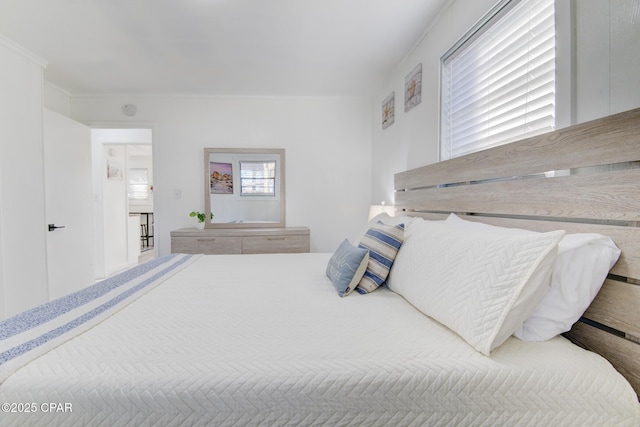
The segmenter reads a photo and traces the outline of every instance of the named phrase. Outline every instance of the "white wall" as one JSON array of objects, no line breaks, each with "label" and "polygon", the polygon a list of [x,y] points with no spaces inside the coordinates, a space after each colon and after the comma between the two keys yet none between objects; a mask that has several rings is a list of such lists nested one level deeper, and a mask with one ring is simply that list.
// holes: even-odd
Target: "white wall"
[{"label": "white wall", "polygon": [[54,85],[46,81],[44,83],[44,104],[45,108],[58,113],[66,117],[70,117],[71,106],[70,101],[70,94],[57,86]]},{"label": "white wall", "polygon": [[[194,210],[204,211],[203,147],[282,148],[286,150],[287,226],[308,226],[311,231],[311,251],[333,252],[343,238],[355,235],[366,221],[371,195],[371,129],[370,100],[357,98],[307,97],[191,97],[169,96],[107,96],[103,97],[72,97],[71,102],[72,118],[89,125],[139,123],[153,128],[155,240],[160,256],[170,252],[170,230],[194,225],[188,213]],[[127,103],[136,104],[138,113],[132,119],[121,113],[121,106]]]},{"label": "white wall", "polygon": [[47,301],[46,237],[43,149],[43,69],[45,63],[0,36],[0,270],[0,319]]},{"label": "white wall", "polygon": [[576,11],[576,71],[576,88],[575,117],[577,122],[582,122],[635,108],[640,106],[640,18],[640,2],[636,0],[578,0]]},{"label": "white wall", "polygon": [[[104,256],[105,272],[107,276],[129,267],[129,257],[128,206],[126,182],[126,172],[127,165],[126,146],[117,144],[102,144],[103,162],[100,171],[102,171],[102,188],[104,200],[103,222],[104,250]],[[110,173],[103,173],[108,169]]]},{"label": "white wall", "polygon": [[[497,0],[455,0],[443,11],[433,25],[427,30],[423,39],[396,69],[385,84],[375,93],[372,104],[373,130],[373,153],[372,203],[384,201],[388,204],[393,203],[393,175],[398,172],[438,161],[439,91],[440,57],[463,35],[495,4]],[[422,63],[422,102],[408,112],[404,113],[404,78],[418,63]],[[381,103],[391,92],[395,92],[395,123],[383,130],[381,126]]]},{"label": "white wall", "polygon": [[[373,176],[372,203],[393,202],[393,175],[401,171],[439,161],[439,99],[440,57],[495,5],[498,0],[453,0],[432,27],[427,30],[424,37],[375,94],[372,101],[373,139]],[[640,106],[640,53],[637,44],[640,39],[640,3],[636,0],[556,0],[556,9],[562,12],[557,28],[559,36],[557,49],[563,57],[558,58],[561,76],[557,83],[557,93],[572,99],[562,99],[561,114],[565,114],[565,103],[569,103],[570,118],[558,117],[558,125],[577,123],[631,109]],[[404,113],[404,78],[417,63],[422,63],[422,103],[408,113]],[[393,90],[395,94],[395,123],[383,131],[381,127],[381,103]],[[571,12],[576,23],[574,61],[570,57],[571,45]]]}]

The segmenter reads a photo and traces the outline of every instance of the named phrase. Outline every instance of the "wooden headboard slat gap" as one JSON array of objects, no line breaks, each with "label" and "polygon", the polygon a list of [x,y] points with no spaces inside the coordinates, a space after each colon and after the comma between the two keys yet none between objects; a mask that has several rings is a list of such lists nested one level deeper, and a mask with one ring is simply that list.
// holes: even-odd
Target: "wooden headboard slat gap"
[{"label": "wooden headboard slat gap", "polygon": [[422,210],[410,209],[408,210],[397,211],[401,214],[445,215],[445,217],[453,213],[459,216],[463,216],[468,220],[474,220],[484,222],[487,220],[496,219],[532,221],[541,221],[557,223],[556,226],[561,228],[563,224],[583,224],[604,225],[630,227],[636,222],[619,220],[606,220],[582,218],[555,217],[531,215],[498,214],[478,212],[465,212],[445,210],[444,211],[428,210]]},{"label": "wooden headboard slat gap", "polygon": [[640,286],[630,284],[625,281],[620,281],[607,279],[599,293],[591,305],[584,314],[584,317],[597,323],[606,325],[625,334],[636,336],[640,336],[640,312],[634,305],[634,301],[640,300]]},{"label": "wooden headboard slat gap", "polygon": [[627,339],[638,344],[640,344],[640,337],[638,337],[628,334],[626,334],[625,337]]},{"label": "wooden headboard slat gap", "polygon": [[596,174],[605,172],[626,170],[631,169],[640,169],[640,161],[637,162],[624,162],[612,164],[600,164],[588,167],[557,170],[541,171],[524,175],[495,177],[490,179],[458,182],[441,182],[436,184],[430,185],[413,187],[396,189],[395,192],[404,192],[437,188],[462,186],[471,185],[480,185],[495,182],[500,182],[515,181],[527,179],[549,179],[563,176]]},{"label": "wooden headboard slat gap", "polygon": [[481,185],[442,187],[396,193],[396,207],[405,209],[450,212],[461,211],[509,215],[557,217],[597,220],[640,221],[640,184],[640,168],[618,171],[610,171],[597,174],[575,175],[544,179],[490,182]]}]

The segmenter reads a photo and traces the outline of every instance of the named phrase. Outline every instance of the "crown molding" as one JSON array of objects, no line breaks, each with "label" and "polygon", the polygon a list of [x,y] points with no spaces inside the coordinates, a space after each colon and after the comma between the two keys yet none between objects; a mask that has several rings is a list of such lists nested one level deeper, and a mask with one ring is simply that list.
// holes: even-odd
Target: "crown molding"
[{"label": "crown molding", "polygon": [[48,62],[36,55],[31,52],[22,46],[10,39],[0,34],[0,45],[4,46],[10,50],[16,53],[34,63],[42,67],[43,69],[47,67]]}]

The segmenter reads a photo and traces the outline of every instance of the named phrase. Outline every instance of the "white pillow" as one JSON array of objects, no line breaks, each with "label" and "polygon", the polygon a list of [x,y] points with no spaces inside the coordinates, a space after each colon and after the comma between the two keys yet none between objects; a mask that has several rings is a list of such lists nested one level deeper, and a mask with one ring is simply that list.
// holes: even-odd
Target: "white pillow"
[{"label": "white pillow", "polygon": [[[565,235],[558,245],[558,255],[555,262],[550,286],[541,303],[516,331],[515,336],[525,341],[545,341],[571,329],[572,325],[580,319],[599,291],[609,271],[617,261],[621,252],[610,238],[596,233],[577,233]],[[503,234],[532,234],[537,232],[526,230],[500,227],[464,220],[452,213],[445,222],[461,229]]]},{"label": "white pillow", "polygon": [[547,233],[510,236],[456,229],[441,222],[415,220],[405,230],[405,241],[398,254],[387,283],[389,288],[402,296],[418,309],[456,332],[477,350],[486,355],[505,341],[531,313],[541,300],[548,285],[557,245],[565,232],[561,231]]}]

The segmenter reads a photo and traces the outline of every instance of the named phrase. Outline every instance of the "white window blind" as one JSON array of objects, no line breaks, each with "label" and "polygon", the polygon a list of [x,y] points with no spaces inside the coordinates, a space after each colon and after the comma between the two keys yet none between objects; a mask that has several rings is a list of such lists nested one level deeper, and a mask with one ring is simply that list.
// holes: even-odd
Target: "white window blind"
[{"label": "white window blind", "polygon": [[149,200],[149,193],[148,172],[146,168],[129,168],[128,185],[128,198],[132,200]]},{"label": "white window blind", "polygon": [[275,196],[276,161],[241,161],[240,164],[241,191],[241,195],[262,195]]},{"label": "white window blind", "polygon": [[487,17],[476,26],[441,59],[441,161],[555,129],[555,15],[554,0],[511,0],[501,2]]}]

